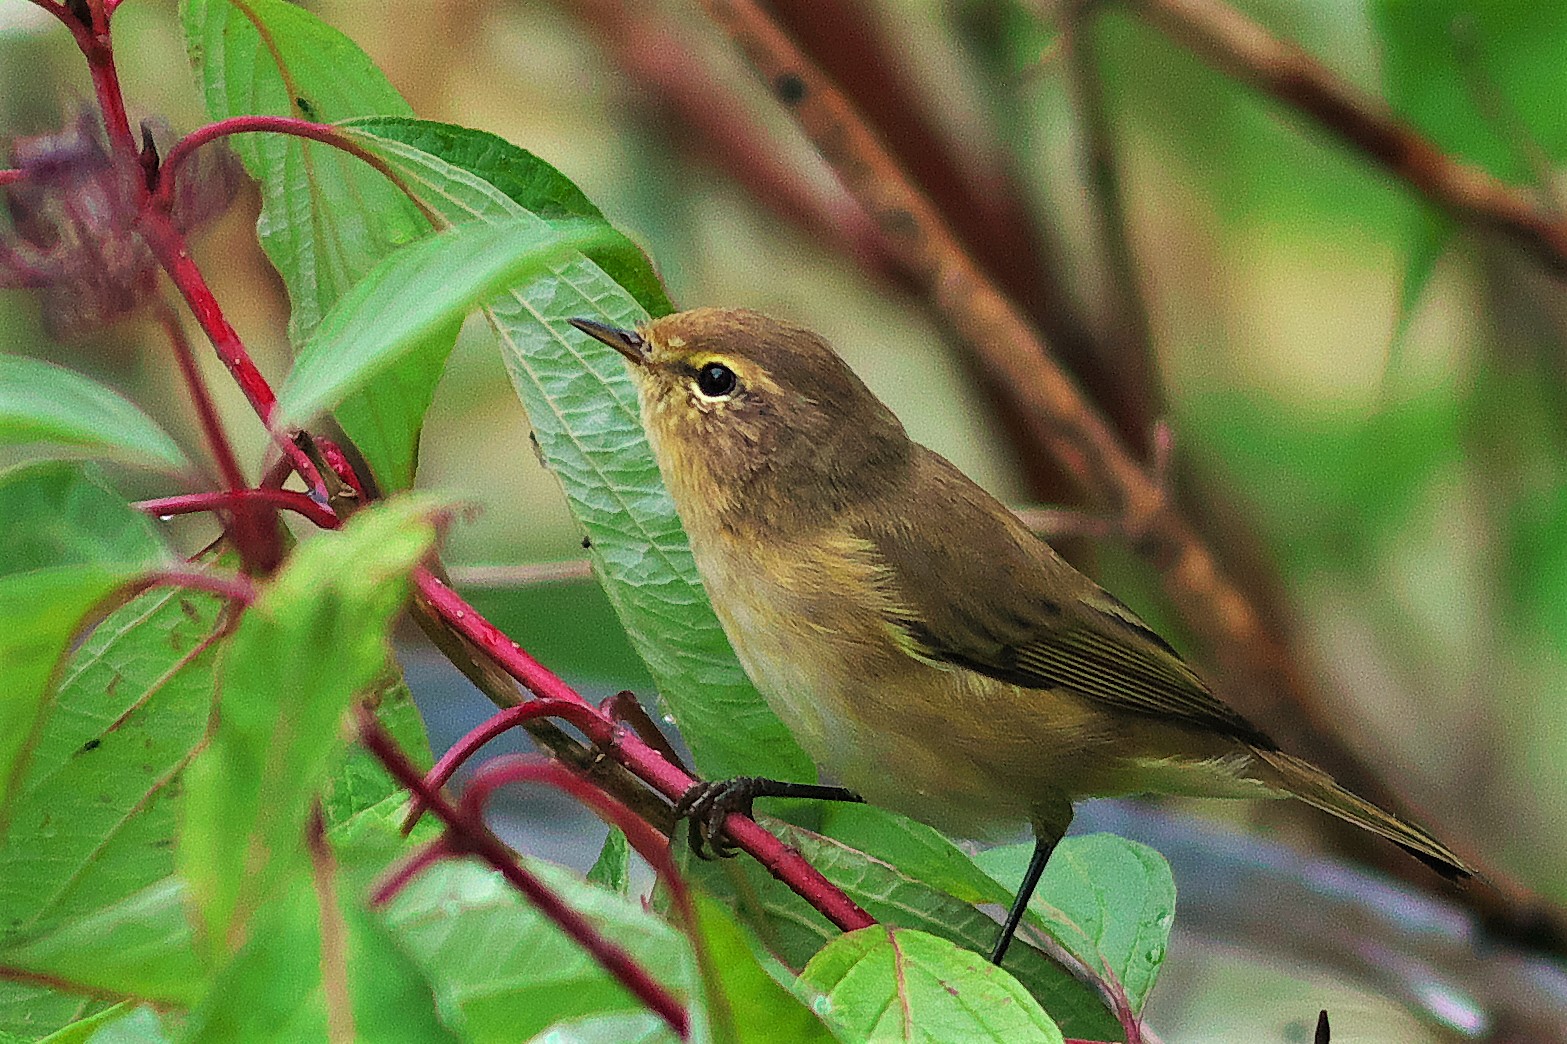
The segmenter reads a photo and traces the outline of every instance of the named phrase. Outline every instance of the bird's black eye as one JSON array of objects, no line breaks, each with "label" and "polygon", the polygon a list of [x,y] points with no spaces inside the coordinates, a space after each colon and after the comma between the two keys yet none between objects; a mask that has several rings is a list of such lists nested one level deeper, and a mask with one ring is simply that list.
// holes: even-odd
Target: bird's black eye
[{"label": "bird's black eye", "polygon": [[697,388],[705,396],[712,398],[720,398],[731,394],[735,389],[738,382],[735,374],[729,367],[717,362],[709,362],[698,371],[696,379]]}]

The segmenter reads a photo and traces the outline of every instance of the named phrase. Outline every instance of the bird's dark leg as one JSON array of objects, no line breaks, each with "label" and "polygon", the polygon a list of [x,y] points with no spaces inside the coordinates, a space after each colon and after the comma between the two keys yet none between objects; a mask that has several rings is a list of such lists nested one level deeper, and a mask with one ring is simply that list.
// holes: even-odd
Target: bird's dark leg
[{"label": "bird's dark leg", "polygon": [[708,851],[725,858],[735,854],[735,849],[725,841],[724,821],[731,812],[751,817],[753,800],[760,797],[800,798],[861,803],[865,800],[858,793],[839,786],[797,783],[744,776],[729,779],[695,783],[674,806],[675,818],[689,820],[689,838],[692,850],[700,858],[709,859]]},{"label": "bird's dark leg", "polygon": [[1022,919],[1058,838],[1042,836],[1037,839],[1035,848],[990,959],[993,965],[1000,965]]}]

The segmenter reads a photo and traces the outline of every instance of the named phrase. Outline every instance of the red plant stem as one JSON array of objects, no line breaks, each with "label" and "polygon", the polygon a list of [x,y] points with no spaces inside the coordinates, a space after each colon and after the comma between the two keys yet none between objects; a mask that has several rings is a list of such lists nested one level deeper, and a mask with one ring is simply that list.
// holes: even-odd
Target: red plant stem
[{"label": "red plant stem", "polygon": [[604,969],[666,1022],[682,1040],[687,1038],[690,1018],[681,1003],[616,944],[603,936],[587,919],[566,904],[517,861],[512,852],[483,827],[482,822],[453,806],[440,792],[426,786],[422,776],[371,713],[359,706],[360,738],[401,785],[417,796],[446,826],[453,846],[478,856],[502,874],[533,905],[590,954]]},{"label": "red plant stem", "polygon": [[[461,808],[476,821],[481,821],[489,799],[499,787],[523,782],[555,787],[591,809],[606,823],[621,830],[630,845],[651,865],[669,891],[705,980],[716,981],[718,970],[699,923],[689,889],[674,864],[667,838],[618,800],[557,761],[542,757],[512,754],[490,759],[482,766],[462,796]],[[724,1039],[734,1037],[733,1012],[724,1004],[712,1013],[715,1022],[727,1023],[730,1033],[714,1035]]]},{"label": "red plant stem", "polygon": [[[237,333],[229,323],[199,268],[191,257],[187,243],[173,225],[166,211],[149,207],[142,210],[139,226],[145,240],[190,308],[223,362],[262,421],[269,425],[276,406],[275,394],[254,363]],[[275,432],[275,440],[291,463],[317,497],[324,503],[327,497],[322,477],[314,464],[285,432]]]},{"label": "red plant stem", "polygon": [[[678,801],[698,780],[669,762],[631,730],[612,721],[524,651],[427,570],[415,572],[415,584],[421,597],[440,615],[530,691],[543,698],[582,704],[587,713],[572,711],[572,721],[591,742],[612,753],[622,765],[669,800]],[[876,923],[871,917],[797,853],[748,817],[731,813],[724,824],[730,839],[841,929],[849,932]]]},{"label": "red plant stem", "polygon": [[[245,489],[246,482],[178,317],[172,309],[161,302],[156,314],[172,345],[177,363],[186,384],[211,452],[218,465],[225,487],[232,492]],[[281,559],[282,551],[273,512],[265,509],[258,510],[254,503],[236,501],[232,503],[232,538],[248,572],[255,576],[271,573]]]},{"label": "red plant stem", "polygon": [[[275,407],[275,395],[254,364],[241,340],[223,315],[210,287],[190,256],[189,248],[169,216],[170,193],[160,191],[161,204],[153,207],[151,197],[144,199],[138,225],[145,240],[179,291],[262,421],[269,424]],[[129,124],[110,41],[108,8],[103,0],[88,0],[94,25],[86,28],[55,4],[36,0],[70,28],[89,67],[111,145],[127,169],[141,170],[141,156]],[[325,502],[324,484],[312,461],[283,432],[276,435],[284,454],[312,490]],[[134,183],[145,185],[140,177]]]},{"label": "red plant stem", "polygon": [[184,569],[171,568],[151,572],[141,579],[141,587],[172,586],[213,593],[248,606],[256,598],[256,589],[247,577],[239,576],[229,576]]},{"label": "red plant stem", "polygon": [[198,417],[226,488],[232,491],[242,489],[247,485],[218,413],[197,365],[191,346],[173,309],[165,305],[157,309],[157,318],[170,340],[179,369],[186,384]]},{"label": "red plant stem", "polygon": [[441,227],[447,223],[422,202],[385,160],[361,146],[336,127],[291,117],[268,115],[240,115],[223,119],[199,128],[183,137],[171,147],[163,162],[154,204],[165,210],[170,205],[178,172],[195,150],[212,141],[231,135],[253,133],[278,133],[309,139],[340,150],[361,160],[388,179],[416,205],[433,226]]},{"label": "red plant stem", "polygon": [[400,863],[375,887],[370,899],[371,905],[379,907],[389,902],[425,869],[446,858],[455,854],[445,834],[434,841],[422,847]]},{"label": "red plant stem", "polygon": [[[577,724],[592,716],[592,709],[570,700],[552,699],[536,699],[498,712],[462,737],[448,749],[425,776],[426,785],[432,789],[439,789],[447,783],[458,768],[492,740],[527,721],[542,717],[559,717]],[[424,808],[416,797],[403,824],[403,833],[408,833],[423,814]],[[590,722],[587,727],[594,728],[597,722]]]},{"label": "red plant stem", "polygon": [[672,859],[668,841],[661,833],[615,798],[557,761],[539,756],[511,754],[491,758],[478,771],[462,796],[461,807],[473,817],[481,817],[491,795],[500,787],[517,783],[531,783],[554,787],[587,806],[608,824],[622,830],[630,844],[665,881],[684,917],[694,920],[689,892]]},{"label": "red plant stem", "polygon": [[0,186],[3,186],[15,183],[21,180],[24,175],[23,171],[19,169],[0,169]]},{"label": "red plant stem", "polygon": [[325,436],[317,434],[312,436],[312,440],[323,461],[333,473],[347,485],[362,501],[367,495],[366,490],[343,449],[333,440]]},{"label": "red plant stem", "polygon": [[342,522],[331,509],[322,506],[306,495],[295,491],[263,487],[214,492],[184,494],[135,502],[133,506],[139,510],[155,516],[166,516],[224,510],[232,510],[238,505],[249,503],[266,503],[299,514],[323,529],[337,529]]},{"label": "red plant stem", "polygon": [[131,129],[119,80],[109,32],[109,18],[101,0],[87,0],[93,24],[79,32],[73,27],[73,33],[89,67],[96,95],[103,113],[106,131],[112,148],[129,170],[139,167],[140,152]]}]

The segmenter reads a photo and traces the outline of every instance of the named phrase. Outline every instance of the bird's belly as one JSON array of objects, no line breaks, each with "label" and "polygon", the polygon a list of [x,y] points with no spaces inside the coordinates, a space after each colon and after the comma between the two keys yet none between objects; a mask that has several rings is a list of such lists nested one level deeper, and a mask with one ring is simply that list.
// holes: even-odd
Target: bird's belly
[{"label": "bird's belly", "polygon": [[[1028,822],[1042,806],[1059,806],[1075,761],[1086,749],[1073,735],[1077,709],[1051,709],[1037,705],[1052,695],[1032,692],[1023,700],[1015,687],[960,669],[946,670],[912,657],[900,648],[877,613],[862,613],[831,593],[782,588],[767,572],[731,562],[730,567],[703,569],[716,609],[740,661],[761,694],[812,759],[835,780],[862,793],[868,800],[963,836],[993,836]],[[1061,728],[1038,729],[1048,719],[1061,723]],[[1006,719],[1027,713],[1032,721]]]},{"label": "bird's belly", "polygon": [[720,620],[746,672],[769,705],[821,769],[871,801],[964,837],[995,837],[1028,821],[1058,822],[1069,802],[1083,797],[1156,791],[1223,796],[1263,796],[1267,788],[1244,778],[1246,765],[1168,726],[1113,713],[1069,692],[1018,687],[965,668],[939,665],[912,656],[896,641],[879,608],[862,606],[845,592],[872,590],[866,577],[847,575],[847,556],[797,547],[760,553],[694,539],[698,563]]}]

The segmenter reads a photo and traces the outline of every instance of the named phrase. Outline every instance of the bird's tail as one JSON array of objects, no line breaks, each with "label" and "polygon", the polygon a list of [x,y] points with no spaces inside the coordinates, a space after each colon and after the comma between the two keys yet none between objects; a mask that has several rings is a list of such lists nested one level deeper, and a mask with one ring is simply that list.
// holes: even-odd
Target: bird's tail
[{"label": "bird's tail", "polygon": [[1453,852],[1422,829],[1380,808],[1339,785],[1324,772],[1307,762],[1278,751],[1255,750],[1256,755],[1276,771],[1281,788],[1306,803],[1390,840],[1450,880],[1460,880],[1474,876],[1475,871]]}]

